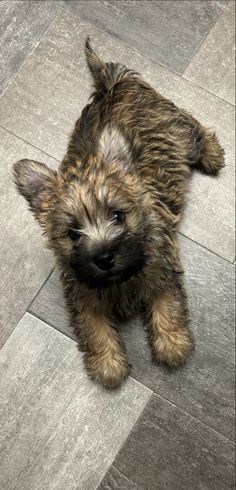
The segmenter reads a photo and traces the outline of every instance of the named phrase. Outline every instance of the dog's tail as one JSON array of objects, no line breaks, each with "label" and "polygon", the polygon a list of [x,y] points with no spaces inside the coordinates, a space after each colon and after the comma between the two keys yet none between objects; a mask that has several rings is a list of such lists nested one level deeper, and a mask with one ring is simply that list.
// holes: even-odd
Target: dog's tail
[{"label": "dog's tail", "polygon": [[215,133],[210,130],[203,128],[205,129],[204,134],[202,140],[202,146],[200,155],[200,159],[198,163],[198,166],[207,173],[212,175],[217,174],[219,170],[225,166],[224,158],[224,154],[225,154],[224,150],[221,146],[218,139],[215,134]]},{"label": "dog's tail", "polygon": [[123,65],[119,63],[111,63],[113,62],[106,63],[101,60],[94,50],[91,44],[89,36],[88,36],[85,43],[85,53],[88,67],[93,77],[94,83],[96,90],[105,92],[111,90],[118,81],[129,76],[138,76],[138,73],[132,70],[128,69]]}]

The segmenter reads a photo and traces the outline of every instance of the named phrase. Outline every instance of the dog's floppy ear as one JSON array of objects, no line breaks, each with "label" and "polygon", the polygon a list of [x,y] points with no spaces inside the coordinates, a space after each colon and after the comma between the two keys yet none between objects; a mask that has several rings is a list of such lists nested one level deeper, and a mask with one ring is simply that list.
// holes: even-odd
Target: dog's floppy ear
[{"label": "dog's floppy ear", "polygon": [[55,193],[56,184],[57,180],[56,173],[50,169],[44,164],[31,160],[23,159],[14,164],[13,170],[15,183],[21,195],[25,197],[29,204],[32,211],[39,220],[40,213],[45,212],[47,208],[49,208],[52,198]]},{"label": "dog's floppy ear", "polygon": [[108,125],[110,126],[106,126],[101,135],[99,142],[99,151],[102,158],[105,164],[110,165],[113,163],[118,163],[126,169],[130,169],[132,162],[128,143],[125,138],[121,133],[118,128]]}]

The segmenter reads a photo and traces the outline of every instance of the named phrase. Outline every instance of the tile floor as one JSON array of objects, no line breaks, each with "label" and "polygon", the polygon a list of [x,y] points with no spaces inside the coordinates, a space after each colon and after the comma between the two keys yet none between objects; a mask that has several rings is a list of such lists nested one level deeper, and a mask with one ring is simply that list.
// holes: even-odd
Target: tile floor
[{"label": "tile floor", "polygon": [[[234,93],[234,26],[235,2],[223,0],[135,0],[131,1],[103,0],[2,0],[0,4],[0,132],[1,242],[0,299],[1,303],[0,354],[0,490],[73,490],[113,489],[178,490],[225,490],[234,488],[234,283],[235,254],[234,233]],[[205,124],[215,129],[226,152],[226,167],[216,180],[196,173],[193,178],[190,197],[180,237],[196,347],[193,357],[185,367],[173,372],[153,364],[140,319],[120,327],[132,365],[132,375],[122,388],[111,393],[91,382],[84,372],[73,334],[69,328],[57,274],[53,269],[53,256],[43,245],[40,229],[34,222],[22,198],[17,195],[11,177],[12,163],[23,157],[41,160],[56,169],[64,151],[73,125],[90,94],[90,80],[84,60],[83,43],[88,33],[102,57],[122,62],[136,69],[160,92],[191,112]]]}]

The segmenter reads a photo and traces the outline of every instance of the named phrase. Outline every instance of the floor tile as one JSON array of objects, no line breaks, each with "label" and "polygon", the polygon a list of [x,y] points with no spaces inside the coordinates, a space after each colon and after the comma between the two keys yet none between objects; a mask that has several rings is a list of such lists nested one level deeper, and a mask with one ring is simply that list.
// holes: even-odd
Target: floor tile
[{"label": "floor tile", "polygon": [[[152,362],[146,334],[139,319],[120,327],[132,367],[131,375],[142,383],[188,412],[217,431],[232,439],[234,432],[234,383],[235,379],[234,370],[234,266],[206,251],[199,246],[186,239],[181,238],[181,247],[186,274],[186,284],[190,304],[192,323],[192,328],[195,337],[196,349],[192,357],[184,367],[178,370],[170,371]],[[73,332],[68,323],[68,319],[62,296],[62,292],[58,279],[58,275],[55,271],[34,301],[30,308],[31,312],[45,321],[73,338]]]},{"label": "floor tile", "polygon": [[60,0],[22,1],[11,0],[11,1],[2,0],[0,3],[0,16],[1,20],[0,39],[1,50],[0,51],[0,93],[4,90],[13,79],[16,74],[25,60],[33,50],[48,27],[59,11],[58,7],[62,3]]},{"label": "floor tile", "polygon": [[183,233],[192,239],[231,261],[235,259],[234,234],[234,110],[232,106],[188,81],[138,54],[76,17],[62,12],[47,32],[37,48],[1,99],[1,120],[3,126],[56,158],[61,159],[65,150],[69,135],[74,123],[91,92],[91,85],[83,54],[84,41],[87,34],[91,36],[96,48],[104,59],[111,59],[122,62],[142,72],[143,77],[165,96],[169,97],[179,105],[190,111],[204,124],[215,129],[226,152],[226,167],[216,179],[198,174],[194,175],[189,203],[182,228]]},{"label": "floor tile", "polygon": [[226,6],[225,2],[216,2],[180,0],[177,2],[173,0],[145,1],[135,0],[122,2],[111,0],[105,2],[101,0],[65,0],[64,5],[70,12],[89,22],[143,54],[174,70],[179,73],[183,72],[184,68],[188,65],[196,51]]},{"label": "floor tile", "polygon": [[[112,467],[99,486],[99,490],[119,488],[151,490],[157,489],[166,490],[228,490],[234,488],[234,449],[232,443],[215,432],[209,429],[184,412],[160,397],[154,394],[114,462]],[[116,478],[120,479],[120,473],[123,477],[123,481],[129,481],[126,486],[116,487]]]},{"label": "floor tile", "polygon": [[235,104],[235,1],[231,1],[226,11],[220,18],[211,31],[203,44],[184,73],[184,77],[215,94],[230,103]]},{"label": "floor tile", "polygon": [[95,489],[111,463],[152,394],[149,390],[130,378],[120,391],[107,391],[90,381],[83,368],[81,358],[75,343],[27,313],[20,322],[0,353],[1,374],[0,397],[1,401],[0,454],[0,487],[5,490],[74,489]]},{"label": "floor tile", "polygon": [[0,249],[1,262],[0,267],[0,301],[1,305],[0,322],[0,347],[1,347],[20,319],[34,297],[47,278],[53,266],[53,259],[51,254],[44,246],[40,228],[31,215],[23,198],[19,196],[13,183],[12,167],[14,163],[22,158],[29,158],[46,162],[53,168],[57,167],[57,162],[33,147],[0,128],[0,186],[1,204],[0,227],[2,234]]}]

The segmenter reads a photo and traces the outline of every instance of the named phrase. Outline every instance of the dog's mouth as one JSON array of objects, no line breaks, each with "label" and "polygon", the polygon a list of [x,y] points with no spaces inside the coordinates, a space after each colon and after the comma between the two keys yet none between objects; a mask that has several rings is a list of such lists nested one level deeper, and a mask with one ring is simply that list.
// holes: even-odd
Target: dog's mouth
[{"label": "dog's mouth", "polygon": [[131,265],[121,270],[112,269],[109,271],[102,271],[100,272],[91,270],[87,271],[79,269],[74,269],[75,274],[77,278],[80,282],[85,284],[89,289],[103,289],[111,287],[113,285],[122,283],[126,282],[139,273],[143,268],[145,264],[145,258],[143,254]]}]

